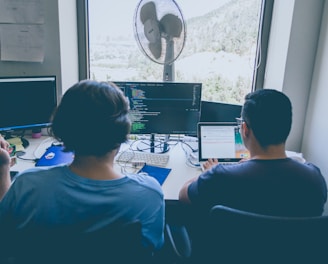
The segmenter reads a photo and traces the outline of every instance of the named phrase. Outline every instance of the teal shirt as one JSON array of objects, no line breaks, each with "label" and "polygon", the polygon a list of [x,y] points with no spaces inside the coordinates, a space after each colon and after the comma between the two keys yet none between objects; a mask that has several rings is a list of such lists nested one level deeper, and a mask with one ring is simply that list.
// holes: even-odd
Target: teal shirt
[{"label": "teal shirt", "polygon": [[[112,180],[93,180],[79,176],[71,172],[67,166],[57,166],[49,168],[35,168],[27,170],[18,176],[3,199],[0,204],[0,223],[6,217],[11,216],[16,222],[14,228],[27,226],[31,224],[54,227],[66,226],[74,224],[84,226],[85,231],[92,231],[119,220],[128,222],[136,220],[141,221],[144,244],[158,249],[164,244],[164,198],[160,184],[153,177],[135,174],[118,179]],[[2,224],[1,228],[6,228]]]}]

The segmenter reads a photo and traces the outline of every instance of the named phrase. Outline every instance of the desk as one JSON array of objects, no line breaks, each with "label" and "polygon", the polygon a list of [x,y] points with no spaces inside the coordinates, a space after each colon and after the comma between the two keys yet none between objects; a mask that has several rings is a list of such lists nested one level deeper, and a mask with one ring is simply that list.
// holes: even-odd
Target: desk
[{"label": "desk", "polygon": [[[185,182],[189,179],[195,177],[201,173],[201,169],[192,167],[188,165],[187,166],[185,153],[182,147],[183,143],[179,142],[177,144],[171,145],[168,153],[170,156],[169,161],[166,167],[172,169],[162,186],[163,191],[165,200],[178,200],[178,196],[180,189]],[[24,159],[17,158],[17,163],[10,170],[21,171],[34,167],[35,162],[34,164],[33,160],[40,157],[44,152],[52,143],[53,139],[49,137],[43,136],[41,138],[35,139],[26,135],[26,139],[30,142],[29,146],[25,150],[26,154],[21,157]],[[120,171],[121,167],[115,163],[115,168]],[[124,149],[127,147],[124,143],[121,148]],[[138,169],[134,170],[137,171]]]}]

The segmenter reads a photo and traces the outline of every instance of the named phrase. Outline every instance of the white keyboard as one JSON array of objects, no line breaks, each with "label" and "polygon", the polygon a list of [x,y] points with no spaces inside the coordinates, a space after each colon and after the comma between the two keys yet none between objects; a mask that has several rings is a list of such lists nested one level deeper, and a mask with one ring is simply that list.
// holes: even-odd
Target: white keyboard
[{"label": "white keyboard", "polygon": [[120,153],[119,153],[116,159],[117,162],[124,163],[131,163],[136,165],[140,165],[144,163],[155,166],[165,167],[167,164],[169,159],[169,155],[167,154],[150,153],[146,152],[134,151],[124,151]]}]

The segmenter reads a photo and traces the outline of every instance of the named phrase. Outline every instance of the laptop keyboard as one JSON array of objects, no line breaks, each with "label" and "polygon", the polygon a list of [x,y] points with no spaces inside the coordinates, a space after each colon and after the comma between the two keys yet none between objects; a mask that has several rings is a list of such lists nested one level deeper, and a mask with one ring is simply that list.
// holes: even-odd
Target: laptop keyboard
[{"label": "laptop keyboard", "polygon": [[125,163],[129,163],[137,165],[141,165],[145,163],[149,165],[164,167],[167,165],[169,159],[169,155],[167,154],[150,153],[146,152],[132,151],[126,151],[119,153],[116,159],[117,162]]}]

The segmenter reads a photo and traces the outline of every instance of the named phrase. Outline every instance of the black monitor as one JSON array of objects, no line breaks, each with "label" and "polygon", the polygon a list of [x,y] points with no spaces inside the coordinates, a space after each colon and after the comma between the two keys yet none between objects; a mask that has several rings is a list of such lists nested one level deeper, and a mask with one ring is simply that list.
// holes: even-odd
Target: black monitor
[{"label": "black monitor", "polygon": [[57,104],[56,81],[56,76],[38,76],[36,77],[0,77],[0,98],[1,96],[0,111],[1,115],[0,120],[0,133],[9,135],[11,133],[20,130],[35,130],[50,126],[50,117]]},{"label": "black monitor", "polygon": [[242,106],[242,105],[219,102],[202,101],[201,104],[201,110],[200,121],[203,122],[236,122],[236,118],[239,118],[241,114]]},{"label": "black monitor", "polygon": [[130,115],[132,122],[132,127],[131,134],[151,134],[149,135],[160,134],[168,135],[177,134],[181,134],[195,136],[197,135],[197,126],[200,116],[201,99],[202,83],[196,83],[162,82],[113,82],[123,90],[130,103]]}]

